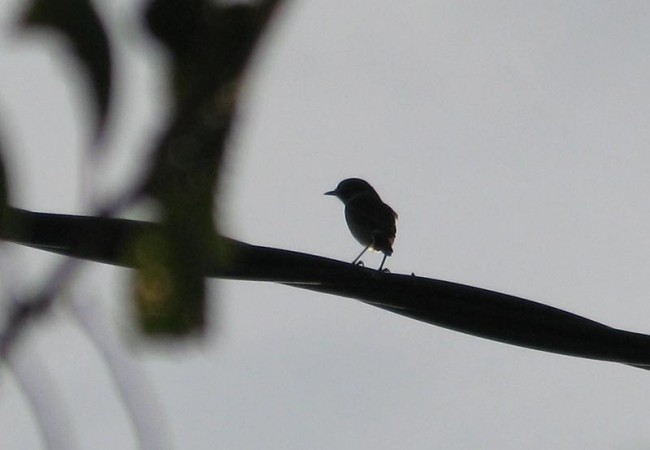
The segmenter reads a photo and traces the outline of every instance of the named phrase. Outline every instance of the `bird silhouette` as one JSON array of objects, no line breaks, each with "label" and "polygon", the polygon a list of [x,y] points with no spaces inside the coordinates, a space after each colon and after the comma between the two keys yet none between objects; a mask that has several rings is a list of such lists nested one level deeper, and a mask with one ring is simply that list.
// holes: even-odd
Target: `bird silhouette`
[{"label": "bird silhouette", "polygon": [[378,270],[382,270],[387,257],[392,255],[393,251],[392,247],[396,234],[396,225],[397,213],[389,206],[383,202],[373,187],[364,180],[357,178],[349,178],[340,182],[335,190],[327,192],[324,194],[335,196],[345,204],[345,217],[348,226],[354,238],[366,248],[351,262],[356,265],[362,255],[369,249],[381,252],[384,254],[381,264]]}]

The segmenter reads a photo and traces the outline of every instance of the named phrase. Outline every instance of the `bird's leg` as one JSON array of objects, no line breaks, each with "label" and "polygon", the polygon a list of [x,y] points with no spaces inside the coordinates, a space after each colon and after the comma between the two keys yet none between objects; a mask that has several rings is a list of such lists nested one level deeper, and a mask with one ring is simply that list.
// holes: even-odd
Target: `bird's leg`
[{"label": "bird's leg", "polygon": [[353,265],[357,264],[359,262],[360,264],[360,265],[364,263],[360,262],[359,260],[364,253],[368,250],[371,244],[368,244],[363,250],[352,262]]},{"label": "bird's leg", "polygon": [[[388,255],[386,254],[384,254],[381,264],[377,270],[381,272]],[[385,272],[388,272],[388,269],[384,269]]]}]

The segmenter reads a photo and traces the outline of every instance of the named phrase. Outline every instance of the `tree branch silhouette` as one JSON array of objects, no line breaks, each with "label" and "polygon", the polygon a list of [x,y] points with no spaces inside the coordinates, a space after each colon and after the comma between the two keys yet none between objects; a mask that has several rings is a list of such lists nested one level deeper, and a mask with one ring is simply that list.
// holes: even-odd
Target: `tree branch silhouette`
[{"label": "tree branch silhouette", "polygon": [[[274,282],[309,290],[356,299],[391,312],[435,325],[472,335],[518,346],[549,352],[597,360],[616,362],[646,369],[650,368],[650,335],[620,330],[563,310],[519,297],[456,283],[410,275],[385,273],[314,255],[248,244],[224,237],[216,237],[226,250],[226,257],[216,255],[203,266],[203,276],[229,279]],[[155,233],[161,225],[156,223],[123,219],[40,213],[10,207],[10,225],[0,235],[1,239],[72,257],[125,267],[134,267],[125,252],[132,242],[144,234]],[[0,346],[5,336],[0,333]]]}]

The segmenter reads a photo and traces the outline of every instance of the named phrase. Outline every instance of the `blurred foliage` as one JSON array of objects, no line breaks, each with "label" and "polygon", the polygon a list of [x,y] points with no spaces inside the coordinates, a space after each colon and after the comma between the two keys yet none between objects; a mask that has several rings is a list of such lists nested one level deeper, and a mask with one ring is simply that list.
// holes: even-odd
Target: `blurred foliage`
[{"label": "blurred foliage", "polygon": [[236,111],[240,83],[254,47],[268,17],[266,5],[223,5],[203,0],[155,0],[146,7],[145,18],[148,28],[168,52],[171,64],[170,85],[174,102],[174,111],[167,129],[154,150],[152,166],[143,186],[143,192],[158,202],[162,209],[162,231],[154,238],[144,235],[135,244],[135,255],[146,256],[137,258],[139,270],[136,275],[136,289],[141,320],[146,331],[168,333],[185,333],[202,330],[205,323],[205,268],[208,262],[220,257],[224,252],[214,220],[218,179],[227,145],[227,140]]},{"label": "blurred foliage", "polygon": [[[158,139],[152,139],[151,157],[144,178],[136,181],[129,203],[146,198],[153,200],[161,208],[160,227],[129,240],[126,248],[120,250],[136,268],[133,284],[134,309],[141,328],[146,334],[179,336],[202,334],[206,327],[205,269],[208,262],[224,261],[224,247],[215,222],[217,211],[216,189],[230,131],[236,112],[241,83],[255,46],[278,1],[269,1],[252,4],[224,4],[207,0],[152,0],[144,7],[142,24],[157,40],[168,55],[167,77],[172,100],[172,114],[165,130]],[[40,26],[52,29],[65,36],[92,82],[94,102],[99,112],[98,136],[104,128],[111,98],[111,55],[110,38],[90,0],[32,0],[21,21],[28,27]],[[102,245],[101,239],[89,237],[88,247]]]},{"label": "blurred foliage", "polygon": [[111,51],[107,33],[90,0],[33,0],[23,16],[23,24],[27,27],[44,27],[52,29],[66,37],[71,46],[75,55],[79,60],[90,78],[93,90],[93,101],[98,112],[95,135],[98,140],[103,133],[108,113],[111,94],[112,70],[112,62]]}]

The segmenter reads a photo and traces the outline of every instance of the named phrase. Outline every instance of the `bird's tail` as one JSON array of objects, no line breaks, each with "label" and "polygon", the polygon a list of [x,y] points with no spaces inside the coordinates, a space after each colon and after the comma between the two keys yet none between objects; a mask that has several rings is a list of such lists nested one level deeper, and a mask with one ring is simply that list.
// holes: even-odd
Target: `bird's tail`
[{"label": "bird's tail", "polygon": [[394,241],[394,236],[389,236],[385,233],[378,230],[372,232],[373,238],[371,247],[375,250],[383,252],[386,256],[391,256],[393,252],[392,245]]}]

